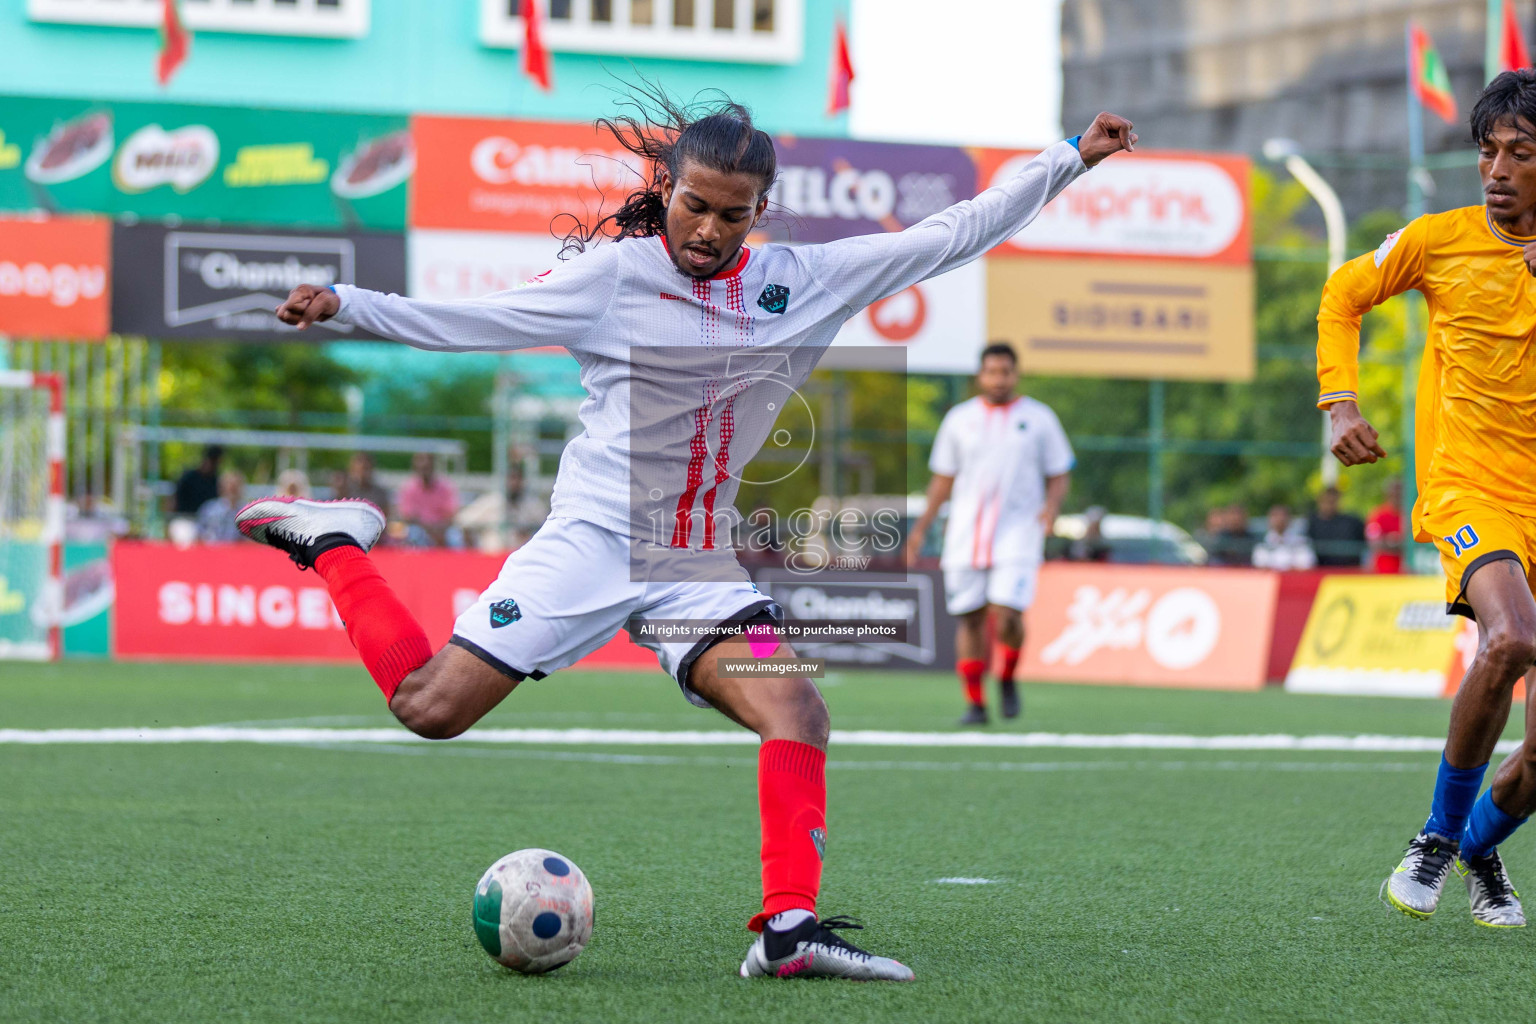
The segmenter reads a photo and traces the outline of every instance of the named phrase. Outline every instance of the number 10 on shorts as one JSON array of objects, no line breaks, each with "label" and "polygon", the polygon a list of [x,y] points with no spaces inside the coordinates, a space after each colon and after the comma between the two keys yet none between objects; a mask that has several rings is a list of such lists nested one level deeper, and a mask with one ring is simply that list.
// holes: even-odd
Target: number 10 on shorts
[{"label": "number 10 on shorts", "polygon": [[1442,538],[1444,542],[1452,547],[1455,556],[1459,556],[1465,551],[1477,545],[1480,539],[1474,530],[1470,525],[1463,525],[1454,534]]}]

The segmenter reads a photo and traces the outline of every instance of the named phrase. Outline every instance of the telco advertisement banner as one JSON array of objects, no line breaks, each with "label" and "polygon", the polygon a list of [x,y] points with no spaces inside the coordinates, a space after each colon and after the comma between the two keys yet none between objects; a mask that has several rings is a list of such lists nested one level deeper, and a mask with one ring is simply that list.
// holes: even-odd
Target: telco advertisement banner
[{"label": "telco advertisement banner", "polygon": [[100,103],[78,100],[0,97],[0,209],[95,212],[139,217],[401,230],[405,226],[406,184],[415,169],[415,147],[406,117],[142,103]]},{"label": "telco advertisement banner", "polygon": [[103,218],[54,218],[16,219],[0,218],[0,335],[49,337],[87,340],[100,339],[108,333],[110,277],[110,223]]},{"label": "telco advertisement banner", "polygon": [[[297,330],[278,321],[273,312],[296,285],[350,283],[381,291],[403,293],[406,285],[404,235],[393,234],[287,232],[272,230],[170,228],[156,224],[118,225],[113,234],[113,256],[116,268],[111,320],[115,331],[167,338],[231,338],[265,341],[299,337]],[[307,341],[374,337],[351,325],[327,320],[305,331]]]}]

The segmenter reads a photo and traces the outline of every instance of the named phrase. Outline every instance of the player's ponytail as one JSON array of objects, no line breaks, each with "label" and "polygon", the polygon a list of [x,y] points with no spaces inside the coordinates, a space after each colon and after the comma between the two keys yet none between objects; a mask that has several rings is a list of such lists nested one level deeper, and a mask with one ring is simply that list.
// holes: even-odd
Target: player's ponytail
[{"label": "player's ponytail", "polygon": [[750,111],[721,93],[707,94],[685,105],[671,99],[660,87],[642,78],[640,86],[632,86],[622,105],[634,111],[596,120],[596,127],[611,134],[620,146],[644,160],[647,185],[631,193],[617,211],[588,226],[572,214],[575,225],[564,237],[563,257],[583,250],[592,241],[664,235],[666,210],[661,191],[663,170],[676,182],[685,163],[693,162],[720,172],[748,174],[758,180],[758,198],[768,193],[777,177],[776,155],[770,135],[754,127]]}]

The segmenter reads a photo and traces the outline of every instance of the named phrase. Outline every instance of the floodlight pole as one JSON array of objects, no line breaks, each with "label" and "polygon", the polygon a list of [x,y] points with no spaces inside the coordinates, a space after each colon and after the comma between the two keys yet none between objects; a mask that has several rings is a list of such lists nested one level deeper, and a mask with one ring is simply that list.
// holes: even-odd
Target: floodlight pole
[{"label": "floodlight pole", "polygon": [[[1322,210],[1327,238],[1327,272],[1330,277],[1345,261],[1347,228],[1342,204],[1335,190],[1299,153],[1295,143],[1285,139],[1272,139],[1263,144],[1266,158],[1280,161],[1286,169],[1310,194]],[[1331,422],[1326,410],[1322,415],[1322,452],[1320,462],[1320,473],[1324,487],[1336,485],[1339,473],[1339,463],[1331,456]]]}]

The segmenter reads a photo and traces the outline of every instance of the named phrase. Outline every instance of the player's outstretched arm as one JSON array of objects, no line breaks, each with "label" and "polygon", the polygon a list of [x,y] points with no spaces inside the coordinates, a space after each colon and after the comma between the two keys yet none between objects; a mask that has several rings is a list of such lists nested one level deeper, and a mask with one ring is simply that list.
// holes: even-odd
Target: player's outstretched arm
[{"label": "player's outstretched arm", "polygon": [[500,351],[541,346],[574,347],[591,332],[608,308],[620,275],[617,247],[600,246],[524,286],[457,303],[408,298],[342,284],[329,288],[310,285],[298,285],[275,313],[281,321],[303,330],[311,324],[332,319],[364,328],[373,334],[424,349],[458,351]]},{"label": "player's outstretched arm", "polygon": [[958,203],[901,232],[865,235],[796,249],[796,255],[807,263],[810,276],[823,283],[852,313],[921,281],[973,262],[1032,222],[1057,194],[1094,164],[1121,150],[1130,151],[1138,141],[1128,120],[1108,113],[1099,115],[1079,139],[1052,144],[1008,179],[970,199]]}]

